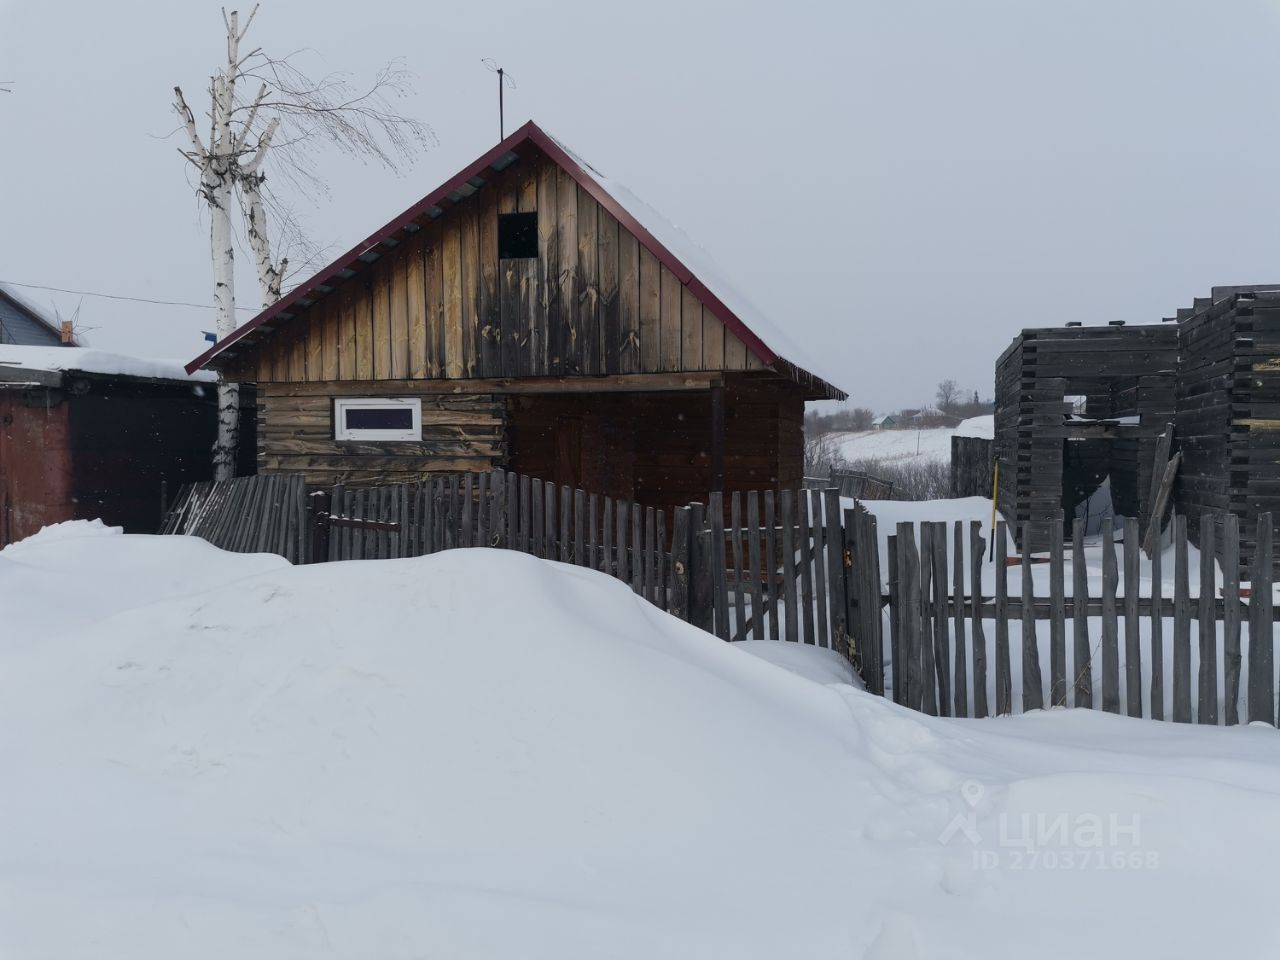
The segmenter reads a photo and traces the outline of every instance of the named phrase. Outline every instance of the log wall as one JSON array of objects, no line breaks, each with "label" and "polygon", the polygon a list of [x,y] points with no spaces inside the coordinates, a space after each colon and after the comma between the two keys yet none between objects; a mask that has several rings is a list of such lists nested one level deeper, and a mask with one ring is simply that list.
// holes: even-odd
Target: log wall
[{"label": "log wall", "polygon": [[[1091,471],[1090,463],[1104,454],[1117,508],[1141,518],[1149,500],[1150,466],[1158,434],[1173,417],[1173,389],[1178,353],[1178,331],[1171,325],[1109,326],[1101,327],[1069,327],[1025,330],[1000,357],[996,371],[995,455],[1001,470],[997,506],[1014,528],[1031,530],[1035,539],[1030,549],[1047,549],[1049,522],[1063,523],[1067,511],[1085,491],[1077,488],[1079,478],[1064,478],[1066,469]],[[1067,396],[1086,396],[1086,418],[1093,420],[1138,416],[1139,424],[1119,427],[1102,425],[1078,426],[1067,421],[1072,412]],[[1079,450],[1069,449],[1069,444],[1087,444]]]},{"label": "log wall", "polygon": [[[391,383],[263,384],[259,391],[258,452],[263,473],[303,472],[309,484],[402,482],[435,472],[485,471],[499,465],[546,480],[652,506],[682,506],[705,497],[711,483],[711,409],[709,388],[656,392],[441,393],[438,384],[398,380]],[[798,387],[780,391],[775,381],[759,383],[737,378],[726,385],[724,488],[730,490],[798,488],[803,474],[803,395]],[[355,442],[334,440],[333,399],[338,396],[421,396],[423,441]]]},{"label": "log wall", "polygon": [[1280,516],[1280,291],[1227,292],[1218,302],[1198,301],[1196,308],[1183,312],[1179,325],[1181,362],[1178,381],[1176,446],[1183,454],[1174,494],[1175,509],[1188,516],[1192,543],[1202,543],[1201,514],[1232,514],[1241,519],[1241,562],[1246,570],[1254,557],[1257,539],[1257,518],[1260,512]]}]

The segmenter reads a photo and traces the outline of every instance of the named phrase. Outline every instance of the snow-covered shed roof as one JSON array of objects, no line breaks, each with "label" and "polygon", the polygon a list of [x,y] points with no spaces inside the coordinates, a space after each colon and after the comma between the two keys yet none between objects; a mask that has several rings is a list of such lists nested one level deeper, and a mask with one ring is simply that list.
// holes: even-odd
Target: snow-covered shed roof
[{"label": "snow-covered shed roof", "polygon": [[[43,310],[21,294],[10,284],[0,283],[0,332],[0,343],[33,345],[40,344],[61,345],[61,326]],[[70,345],[75,345],[74,337]]]},{"label": "snow-covered shed roof", "polygon": [[188,364],[186,370],[195,371],[221,356],[228,357],[274,327],[271,321],[285,321],[364,267],[363,258],[380,245],[394,246],[398,233],[416,231],[420,218],[434,219],[475,192],[486,170],[503,170],[518,158],[515,151],[527,143],[538,147],[616,218],[718,318],[745,343],[748,350],[764,364],[822,396],[842,400],[846,394],[819,372],[821,366],[805,355],[780,326],[770,321],[728,278],[711,257],[687,235],[619,183],[607,178],[531,121],[445,183],[283,297]]},{"label": "snow-covered shed roof", "polygon": [[0,379],[11,381],[21,379],[23,373],[38,374],[72,372],[153,380],[169,380],[199,382],[211,382],[216,380],[216,374],[210,371],[198,371],[189,375],[180,360],[143,358],[80,347],[60,346],[46,347],[0,344]]}]

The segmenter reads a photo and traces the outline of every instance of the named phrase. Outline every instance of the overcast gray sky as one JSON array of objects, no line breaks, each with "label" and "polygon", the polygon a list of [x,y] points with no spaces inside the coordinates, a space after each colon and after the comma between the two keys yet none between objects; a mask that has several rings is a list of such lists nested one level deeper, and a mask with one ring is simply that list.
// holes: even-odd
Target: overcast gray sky
[{"label": "overcast gray sky", "polygon": [[[324,59],[302,62],[367,78],[387,59],[401,57],[419,80],[403,110],[431,123],[441,142],[402,177],[331,154],[319,159],[333,196],[300,204],[312,238],[340,253],[487,149],[497,140],[495,79],[479,61],[495,57],[518,81],[507,97],[508,131],[531,117],[607,174],[625,183],[706,247],[751,298],[839,377],[855,402],[881,410],[928,401],[944,376],[990,395],[994,358],[1023,325],[1156,321],[1215,285],[1280,280],[1280,75],[1274,68],[1280,25],[1278,0],[895,0],[830,2],[433,2],[329,3],[265,0],[249,39],[275,54],[308,47]],[[13,84],[0,98],[0,280],[209,303],[211,284],[206,228],[178,150],[171,87],[198,97],[223,50],[219,6],[203,2],[0,2],[0,78]],[[199,353],[212,312],[25,291],[37,303],[79,313],[95,347],[187,359]],[[257,289],[241,256],[241,303]]]}]

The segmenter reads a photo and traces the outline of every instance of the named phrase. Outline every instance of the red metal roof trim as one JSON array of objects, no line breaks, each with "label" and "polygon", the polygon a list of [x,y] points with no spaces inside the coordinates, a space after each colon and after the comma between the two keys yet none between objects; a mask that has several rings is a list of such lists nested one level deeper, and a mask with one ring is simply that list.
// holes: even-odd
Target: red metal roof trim
[{"label": "red metal roof trim", "polygon": [[344,269],[358,269],[364,265],[359,256],[396,234],[433,208],[448,200],[448,195],[524,143],[530,142],[543,151],[625,227],[703,303],[764,365],[780,365],[798,382],[812,384],[836,399],[846,398],[844,392],[779,356],[687,267],[584,169],[579,162],[533,122],[529,121],[462,171],[292,291],[186,365],[187,372],[192,373],[307,297],[318,285],[327,284]]},{"label": "red metal roof trim", "polygon": [[320,284],[326,284],[344,269],[357,269],[363,265],[359,256],[398,233],[408,224],[425,215],[427,210],[447,200],[449,194],[490,166],[520,143],[527,139],[530,128],[537,129],[529,122],[437,189],[338,258],[326,267],[217,343],[186,365],[187,372],[193,372],[273,318],[295,306]]}]

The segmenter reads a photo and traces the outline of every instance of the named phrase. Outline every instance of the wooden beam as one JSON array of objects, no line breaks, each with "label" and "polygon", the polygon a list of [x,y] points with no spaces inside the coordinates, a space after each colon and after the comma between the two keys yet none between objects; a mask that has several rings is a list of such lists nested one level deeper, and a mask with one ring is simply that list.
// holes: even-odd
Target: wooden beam
[{"label": "wooden beam", "polygon": [[600,377],[562,377],[447,380],[399,380],[274,383],[263,387],[264,396],[278,397],[371,395],[376,396],[431,394],[548,394],[561,393],[576,394],[610,392],[663,392],[712,390],[723,387],[723,377],[717,373],[679,373],[675,374],[641,374]]},{"label": "wooden beam", "polygon": [[723,384],[716,383],[710,387],[711,421],[711,463],[710,492],[722,492],[724,481],[725,433],[725,413]]}]

